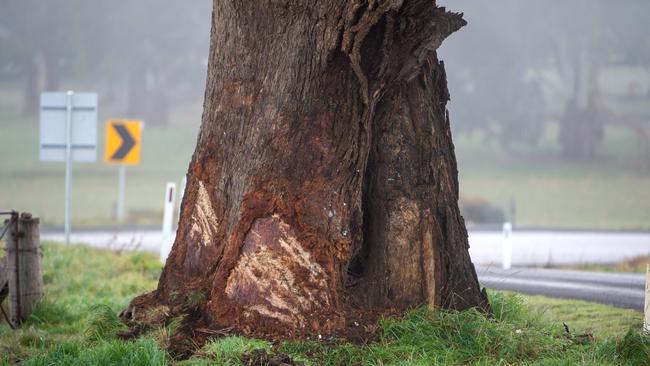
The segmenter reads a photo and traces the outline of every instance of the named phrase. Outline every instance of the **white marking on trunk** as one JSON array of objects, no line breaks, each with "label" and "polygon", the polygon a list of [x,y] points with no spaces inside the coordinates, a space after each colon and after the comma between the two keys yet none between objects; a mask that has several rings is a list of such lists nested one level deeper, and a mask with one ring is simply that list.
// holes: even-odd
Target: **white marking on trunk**
[{"label": "white marking on trunk", "polygon": [[[330,305],[330,300],[327,294],[327,275],[323,269],[302,246],[293,234],[289,225],[283,222],[277,214],[269,218],[260,220],[273,220],[279,229],[275,237],[265,237],[256,231],[256,224],[247,235],[248,251],[241,256],[227,281],[225,292],[229,298],[239,301],[249,311],[255,311],[264,316],[274,318],[284,323],[305,325],[304,314],[320,307]],[[299,272],[306,274],[302,279],[298,280]],[[297,265],[307,271],[294,269]],[[304,281],[310,285],[304,286]],[[276,249],[279,244],[280,250]]]},{"label": "white marking on trunk", "polygon": [[199,181],[198,197],[197,197],[191,219],[192,222],[190,235],[194,238],[200,238],[199,243],[204,246],[207,246],[211,244],[211,240],[217,232],[218,226],[218,221],[215,213],[212,207],[211,201],[207,191],[203,183]]},{"label": "white marking on trunk", "polygon": [[[291,323],[293,322],[291,317],[289,316],[276,311],[272,311],[265,307],[261,305],[253,305],[247,309],[255,311],[262,315],[273,318],[277,319],[282,322],[285,323]],[[304,318],[300,317],[302,321]]]}]

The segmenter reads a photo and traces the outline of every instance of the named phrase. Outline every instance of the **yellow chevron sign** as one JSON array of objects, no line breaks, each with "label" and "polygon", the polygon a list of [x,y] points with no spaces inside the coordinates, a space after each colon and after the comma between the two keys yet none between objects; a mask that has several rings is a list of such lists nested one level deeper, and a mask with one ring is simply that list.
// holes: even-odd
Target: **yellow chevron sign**
[{"label": "yellow chevron sign", "polygon": [[142,122],[137,120],[108,120],[106,124],[105,157],[106,162],[132,165],[136,165],[140,163],[141,149],[141,142]]}]

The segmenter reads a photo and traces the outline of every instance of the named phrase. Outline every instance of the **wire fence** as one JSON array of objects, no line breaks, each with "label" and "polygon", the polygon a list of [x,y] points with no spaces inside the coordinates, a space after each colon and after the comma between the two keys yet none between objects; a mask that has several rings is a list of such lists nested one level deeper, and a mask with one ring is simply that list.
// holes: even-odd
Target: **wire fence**
[{"label": "wire fence", "polygon": [[[10,216],[10,220],[5,220],[4,225],[4,226],[0,231],[0,242],[2,242],[5,235],[9,228],[11,223],[18,217],[18,212],[14,210],[9,210],[11,211],[0,211],[0,217],[5,216]],[[0,245],[0,250],[5,251],[7,249],[3,246],[5,245]]]}]

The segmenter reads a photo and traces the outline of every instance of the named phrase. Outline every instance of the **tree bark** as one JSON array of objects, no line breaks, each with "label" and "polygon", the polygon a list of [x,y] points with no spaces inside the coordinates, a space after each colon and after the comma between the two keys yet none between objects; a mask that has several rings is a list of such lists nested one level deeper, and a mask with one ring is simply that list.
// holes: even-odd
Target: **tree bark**
[{"label": "tree bark", "polygon": [[307,333],[345,333],[345,328],[365,314],[407,309],[425,304],[456,309],[488,306],[468,254],[467,232],[458,208],[457,168],[445,105],[449,99],[444,68],[434,52],[444,39],[465,24],[461,15],[447,12],[430,0],[392,1],[305,1],[231,2],[215,0],[204,114],[195,152],[190,163],[177,237],[155,292],[135,298],[123,314],[124,320],[145,322],[152,307],[165,314],[191,313],[192,323],[213,326],[231,326],[246,334],[291,336]]}]

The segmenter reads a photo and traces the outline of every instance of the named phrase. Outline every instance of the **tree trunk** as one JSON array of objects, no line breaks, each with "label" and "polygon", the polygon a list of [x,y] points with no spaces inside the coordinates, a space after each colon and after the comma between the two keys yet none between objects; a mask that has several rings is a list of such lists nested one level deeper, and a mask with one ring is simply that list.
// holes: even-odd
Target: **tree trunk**
[{"label": "tree trunk", "polygon": [[27,64],[24,77],[25,82],[24,87],[23,108],[22,110],[23,116],[32,116],[38,112],[39,106],[40,93],[46,91],[55,91],[58,89],[59,81],[54,58],[52,55],[44,51],[38,51]]},{"label": "tree trunk", "polygon": [[589,160],[593,159],[604,138],[604,124],[603,117],[607,114],[601,98],[598,86],[598,77],[601,59],[598,55],[592,55],[584,41],[579,43],[575,50],[572,58],[573,78],[573,93],[571,98],[566,102],[564,112],[560,121],[558,140],[562,148],[563,155],[570,159],[578,160],[585,159]]},{"label": "tree trunk", "polygon": [[190,164],[177,237],[155,292],[135,298],[123,314],[124,320],[148,322],[151,313],[178,314],[188,311],[194,325],[231,326],[246,334],[290,336],[308,333],[345,333],[346,327],[369,314],[424,305],[461,309],[475,306],[488,307],[468,254],[467,232],[457,204],[458,188],[456,164],[445,105],[449,98],[443,64],[437,60],[435,51],[442,41],[465,24],[460,15],[437,8],[433,0],[389,1],[309,1],[231,2],[215,0],[204,114],[195,153]]}]

